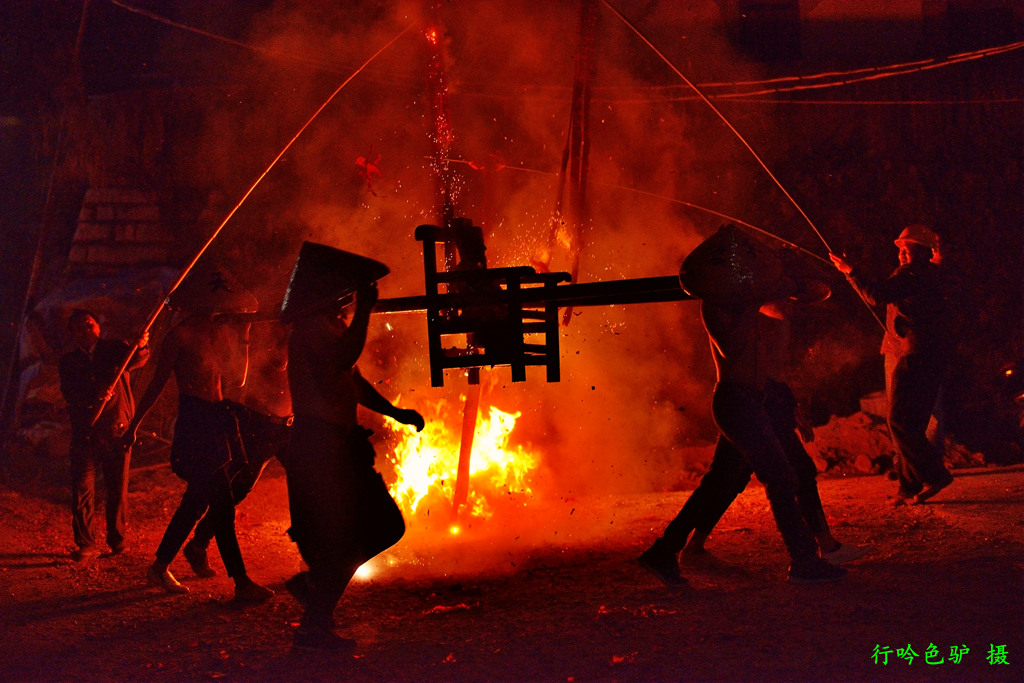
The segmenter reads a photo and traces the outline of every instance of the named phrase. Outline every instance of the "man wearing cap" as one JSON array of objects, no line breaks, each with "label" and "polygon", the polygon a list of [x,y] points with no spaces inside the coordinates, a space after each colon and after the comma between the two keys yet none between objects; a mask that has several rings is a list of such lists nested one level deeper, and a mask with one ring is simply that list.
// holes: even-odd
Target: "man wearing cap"
[{"label": "man wearing cap", "polygon": [[246,332],[223,314],[254,312],[257,306],[255,298],[233,282],[225,271],[196,272],[186,284],[177,302],[186,312],[186,317],[169,331],[162,341],[154,375],[140,400],[138,410],[124,437],[125,446],[134,443],[139,426],[173,374],[179,391],[178,408],[171,448],[171,470],[186,482],[186,489],[156,551],[156,559],[147,572],[147,581],[172,593],[188,593],[188,588],[177,581],[168,568],[198,521],[206,514],[213,520],[218,549],[228,574],[235,583],[235,602],[256,603],[269,599],[275,593],[249,579],[240,550],[235,528],[235,505],[231,484],[232,478],[247,465],[235,413],[225,395],[226,387],[243,385],[247,365]]},{"label": "man wearing cap", "polygon": [[[356,363],[364,348],[371,312],[378,298],[375,280],[388,272],[383,263],[307,241],[299,254],[281,312],[282,320],[292,325],[288,350],[288,375],[295,417],[285,462],[291,521],[290,533],[310,571],[297,574],[286,582],[287,588],[305,608],[294,637],[295,647],[320,650],[352,649],[356,643],[333,632],[333,612],[358,567],[397,541],[404,531],[404,522],[373,466],[373,450],[366,431],[357,422],[358,405],[422,430],[425,422],[419,412],[395,407],[361,376]],[[385,538],[378,538],[370,528],[378,523],[376,510],[368,509],[370,496],[386,509],[390,504],[392,523]],[[356,291],[354,313],[346,306]]]},{"label": "man wearing cap", "polygon": [[953,346],[948,304],[949,294],[947,276],[935,258],[939,243],[938,236],[924,225],[914,224],[904,229],[895,241],[900,265],[886,280],[875,281],[863,276],[840,256],[830,254],[831,260],[865,301],[872,305],[886,305],[886,329],[881,350],[885,356],[889,405],[888,423],[897,454],[895,467],[899,482],[895,505],[900,506],[912,501],[921,504],[952,483],[953,477],[944,464],[942,451],[927,439],[926,430],[936,402]]}]

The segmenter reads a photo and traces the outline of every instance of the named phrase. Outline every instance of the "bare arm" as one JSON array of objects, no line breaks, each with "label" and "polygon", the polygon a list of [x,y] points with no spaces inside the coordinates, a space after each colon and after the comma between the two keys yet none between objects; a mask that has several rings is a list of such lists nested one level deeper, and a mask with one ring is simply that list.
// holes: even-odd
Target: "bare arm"
[{"label": "bare arm", "polygon": [[156,402],[174,371],[180,348],[176,332],[172,330],[165,338],[162,344],[154,375],[140,399],[132,420],[122,438],[122,444],[126,447],[130,447],[135,442],[138,427]]},{"label": "bare arm", "polygon": [[425,420],[417,411],[409,409],[402,409],[395,406],[376,390],[374,386],[361,375],[358,368],[353,368],[353,376],[359,396],[359,404],[373,411],[392,418],[399,422],[416,427],[417,431],[421,431],[425,425]]},{"label": "bare arm", "polygon": [[365,345],[368,329],[370,314],[378,298],[378,292],[376,284],[371,284],[358,291],[356,302],[356,308],[351,322],[341,339],[339,362],[340,367],[354,367]]},{"label": "bare arm", "polygon": [[137,342],[132,353],[132,357],[126,369],[128,371],[132,371],[143,366],[149,361],[151,353],[149,346],[149,334],[147,331]]}]

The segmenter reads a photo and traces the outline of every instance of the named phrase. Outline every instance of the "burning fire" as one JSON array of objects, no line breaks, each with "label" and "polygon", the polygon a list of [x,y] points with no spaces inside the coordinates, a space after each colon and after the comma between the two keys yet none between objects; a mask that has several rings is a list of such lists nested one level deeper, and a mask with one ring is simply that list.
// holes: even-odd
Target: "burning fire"
[{"label": "burning fire", "polygon": [[[460,431],[449,429],[448,424],[460,424],[462,416],[457,409],[440,402],[432,407],[433,420],[423,411],[428,423],[422,432],[416,432],[414,428],[396,423],[388,423],[400,440],[390,456],[397,478],[390,491],[407,517],[452,508],[457,479],[460,447]],[[538,457],[519,446],[509,446],[510,436],[521,413],[508,413],[491,406],[486,416],[481,412],[477,419],[470,461],[468,495],[464,509],[472,517],[487,519],[493,515],[495,496],[530,495],[529,478],[538,465]],[[455,525],[449,529],[454,534],[459,533],[460,529]]]}]

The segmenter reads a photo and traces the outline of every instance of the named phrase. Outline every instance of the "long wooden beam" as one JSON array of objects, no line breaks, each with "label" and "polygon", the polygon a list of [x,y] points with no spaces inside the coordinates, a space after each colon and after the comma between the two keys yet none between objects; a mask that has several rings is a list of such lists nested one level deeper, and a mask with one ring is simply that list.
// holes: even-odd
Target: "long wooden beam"
[{"label": "long wooden beam", "polygon": [[[524,304],[554,303],[561,307],[600,306],[664,302],[689,300],[694,298],[683,290],[676,276],[656,277],[560,285],[553,288],[522,288],[521,295]],[[426,311],[429,297],[421,295],[377,300],[373,313],[394,313]],[[473,296],[450,294],[436,296],[436,303],[442,308],[463,308],[469,306],[501,305],[506,302],[501,294]]]}]

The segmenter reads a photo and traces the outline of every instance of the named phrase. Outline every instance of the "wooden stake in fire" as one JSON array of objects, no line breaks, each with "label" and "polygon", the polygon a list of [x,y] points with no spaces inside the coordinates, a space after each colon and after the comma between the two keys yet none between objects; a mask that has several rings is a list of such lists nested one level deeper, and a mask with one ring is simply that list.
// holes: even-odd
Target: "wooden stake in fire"
[{"label": "wooden stake in fire", "polygon": [[[455,204],[453,175],[450,165],[450,150],[454,137],[448,109],[448,89],[442,28],[438,20],[425,31],[429,50],[428,60],[428,83],[430,90],[430,106],[433,123],[432,138],[434,153],[431,163],[436,177],[440,219],[440,224],[447,230],[451,230],[455,221]],[[480,368],[470,368],[468,372],[467,400],[464,406],[457,473],[452,503],[452,519],[456,519],[461,508],[468,500],[470,464],[480,399]],[[457,257],[454,242],[445,241],[443,256],[445,269],[450,270],[455,266]]]}]

